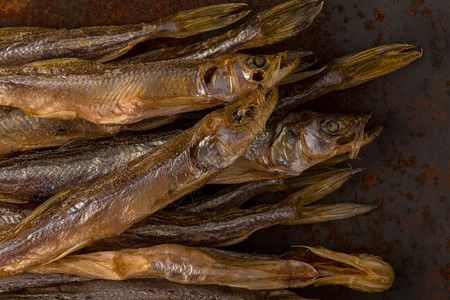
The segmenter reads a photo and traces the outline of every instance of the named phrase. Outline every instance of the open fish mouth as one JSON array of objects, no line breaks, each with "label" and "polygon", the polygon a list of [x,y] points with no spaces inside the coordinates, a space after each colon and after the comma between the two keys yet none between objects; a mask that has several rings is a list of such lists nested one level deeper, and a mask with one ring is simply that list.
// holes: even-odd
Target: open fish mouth
[{"label": "open fish mouth", "polygon": [[337,144],[346,149],[350,152],[348,156],[352,159],[358,155],[360,148],[370,143],[380,134],[382,130],[382,126],[378,126],[374,129],[365,132],[365,128],[367,123],[371,116],[370,114],[366,114],[357,118],[354,125],[348,131],[344,136],[338,139]]},{"label": "open fish mouth", "polygon": [[268,76],[268,80],[266,82],[266,88],[270,88],[275,86],[287,76],[295,70],[299,64],[302,56],[310,55],[310,52],[302,52],[283,52],[277,55],[275,59],[275,62],[271,68],[267,72]]}]

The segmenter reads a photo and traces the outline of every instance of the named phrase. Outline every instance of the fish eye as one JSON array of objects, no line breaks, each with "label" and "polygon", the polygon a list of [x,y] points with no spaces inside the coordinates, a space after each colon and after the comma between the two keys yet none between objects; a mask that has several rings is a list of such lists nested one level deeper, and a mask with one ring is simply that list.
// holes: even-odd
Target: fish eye
[{"label": "fish eye", "polygon": [[330,119],[324,119],[326,120],[322,120],[320,125],[322,130],[326,133],[331,135],[335,135],[338,134],[341,130],[345,128],[345,124],[342,121]]},{"label": "fish eye", "polygon": [[250,57],[246,59],[245,63],[248,67],[253,68],[261,68],[265,66],[267,62],[267,60],[265,57],[261,56],[257,56],[253,57]]}]

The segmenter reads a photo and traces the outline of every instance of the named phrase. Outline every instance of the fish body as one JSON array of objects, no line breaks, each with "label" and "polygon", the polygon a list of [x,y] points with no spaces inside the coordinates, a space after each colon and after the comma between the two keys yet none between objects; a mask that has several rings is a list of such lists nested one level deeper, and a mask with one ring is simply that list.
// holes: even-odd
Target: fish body
[{"label": "fish body", "polygon": [[113,63],[145,62],[156,61],[177,58],[195,59],[206,58],[210,58],[225,54],[234,53],[244,49],[259,47],[275,43],[293,36],[297,34],[309,26],[322,9],[323,2],[316,0],[290,0],[275,6],[265,11],[259,13],[241,25],[223,34],[192,45],[160,49],[148,52],[120,61]]},{"label": "fish body", "polygon": [[265,179],[270,179],[296,176],[312,166],[344,153],[350,153],[353,158],[361,147],[373,141],[381,132],[381,126],[370,132],[364,133],[364,128],[370,116],[365,114],[357,115],[328,114],[305,111],[298,111],[290,114],[277,124],[272,124],[259,134],[245,152],[236,162],[213,179],[210,183],[225,184],[232,184]]},{"label": "fish body", "polygon": [[131,64],[116,66],[75,59],[65,59],[39,62],[24,66],[0,69],[0,105],[17,107],[32,115],[43,117],[65,119],[84,119],[97,124],[128,124],[159,116],[169,116],[185,112],[199,110],[235,101],[248,95],[260,85],[266,88],[271,88],[297,66],[298,59],[286,65],[282,64],[287,53],[280,53],[276,55],[254,56],[239,54],[224,56],[208,60],[187,60],[181,59],[149,63]]},{"label": "fish body", "polygon": [[114,172],[91,184],[87,184],[56,195],[48,200],[0,239],[0,275],[10,275],[22,272],[33,266],[56,260],[95,241],[119,234],[138,221],[162,208],[171,202],[207,183],[222,169],[227,167],[242,154],[257,134],[264,126],[278,99],[277,89],[267,92],[259,87],[253,94],[225,108],[217,110],[209,114],[191,128],[158,147],[151,153],[134,160],[125,167]]},{"label": "fish body", "polygon": [[105,125],[99,125],[83,120],[67,120],[44,118],[40,118],[27,114],[19,109],[10,107],[0,106],[0,157],[8,156],[15,153],[36,149],[60,146],[70,141],[83,138],[96,138],[106,136],[125,131],[139,131],[152,129],[164,125],[173,121],[178,116],[155,118],[128,125],[119,125],[115,124]]},{"label": "fish body", "polygon": [[[268,126],[257,135],[243,155],[228,168],[222,171],[211,181],[220,184],[244,182],[297,176],[307,169],[330,158],[352,151],[372,141],[380,130],[366,134],[362,133],[367,120],[367,115],[352,115],[324,114],[306,111],[292,113],[275,126]],[[124,166],[136,158],[151,152],[158,146],[179,134],[179,129],[162,133],[145,133],[125,134],[111,138],[95,141],[76,142],[59,149],[22,153],[10,158],[0,159],[0,199],[9,202],[18,202],[32,200],[42,200],[57,193],[79,185],[88,183]],[[339,132],[329,133],[323,122],[331,123],[343,127]],[[227,201],[216,196],[216,201]],[[252,194],[243,192],[242,197]],[[250,184],[251,189],[256,187]]]},{"label": "fish body", "polygon": [[137,43],[156,38],[163,37],[181,38],[226,26],[245,16],[249,12],[244,12],[233,15],[228,14],[233,11],[242,8],[245,4],[235,3],[210,6],[181,12],[151,23],[134,24],[115,26],[99,26],[71,29],[56,29],[33,27],[0,28],[0,66],[14,66],[26,64],[31,62],[57,58],[81,58],[102,62],[114,59],[125,53]]},{"label": "fish body", "polygon": [[394,274],[392,267],[380,258],[366,254],[356,255],[350,255],[329,250],[322,247],[313,247],[297,246],[297,251],[280,255],[282,256],[239,253],[211,248],[195,248],[173,244],[164,244],[151,247],[144,248],[97,252],[69,256],[48,264],[38,266],[30,271],[40,273],[61,273],[78,275],[100,279],[121,280],[138,277],[159,277],[175,282],[187,284],[213,284],[258,290],[303,287],[309,285],[335,284],[347,286],[356,290],[369,292],[384,291],[393,284]]},{"label": "fish body", "polygon": [[[243,289],[213,285],[188,285],[171,282],[163,279],[153,278],[148,278],[144,279],[134,279],[122,281],[92,280],[85,282],[64,283],[63,281],[57,286],[52,287],[30,288],[19,291],[0,294],[0,299],[37,299],[48,300],[55,299],[75,300],[96,299],[100,300],[109,298],[114,299],[141,300],[141,299],[164,300],[171,300],[184,299],[195,300],[199,299],[208,300],[227,300],[231,299],[238,300],[299,300],[304,299],[287,290],[253,290]],[[31,278],[41,276],[45,280],[45,274],[29,274]],[[87,278],[72,276],[74,278],[90,280]],[[53,274],[57,279],[62,275]]]}]

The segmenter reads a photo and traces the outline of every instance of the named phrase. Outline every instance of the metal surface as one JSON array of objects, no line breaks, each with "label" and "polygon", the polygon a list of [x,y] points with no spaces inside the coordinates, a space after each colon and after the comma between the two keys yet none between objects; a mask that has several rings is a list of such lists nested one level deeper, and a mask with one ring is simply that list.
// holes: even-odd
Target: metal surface
[{"label": "metal surface", "polygon": [[[324,9],[311,28],[293,39],[266,48],[268,52],[277,49],[304,49],[315,51],[320,64],[342,55],[385,43],[407,42],[423,48],[425,56],[412,64],[392,74],[352,89],[333,93],[303,107],[325,111],[354,112],[373,112],[372,124],[382,124],[386,129],[375,142],[362,150],[359,155],[361,159],[351,164],[366,168],[365,172],[352,178],[342,189],[325,200],[329,202],[348,201],[371,204],[376,202],[380,207],[369,214],[347,220],[297,227],[280,226],[258,232],[232,249],[270,253],[280,253],[288,250],[291,244],[322,245],[338,251],[358,253],[366,252],[380,256],[393,265],[396,272],[396,281],[389,291],[379,294],[365,294],[338,287],[316,287],[297,291],[301,296],[325,299],[447,299],[449,292],[449,225],[450,157],[449,120],[450,114],[449,41],[450,1],[369,0],[355,1],[326,1]],[[75,27],[98,25],[136,23],[155,19],[183,9],[193,8],[227,1],[193,1],[97,0],[61,1],[29,0],[1,0],[0,5],[0,26],[24,26]],[[254,12],[273,6],[280,1],[247,1]],[[173,42],[165,41],[147,43],[135,50]],[[211,36],[211,32],[183,41],[190,42]]]}]

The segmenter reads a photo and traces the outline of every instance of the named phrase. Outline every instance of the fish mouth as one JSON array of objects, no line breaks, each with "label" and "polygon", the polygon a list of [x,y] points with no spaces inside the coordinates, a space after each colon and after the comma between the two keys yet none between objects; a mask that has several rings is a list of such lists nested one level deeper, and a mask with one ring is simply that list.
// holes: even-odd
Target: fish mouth
[{"label": "fish mouth", "polygon": [[374,129],[367,131],[364,130],[371,115],[366,113],[365,115],[358,117],[355,123],[347,132],[344,136],[338,139],[337,143],[345,152],[349,151],[349,158],[354,159],[358,154],[360,149],[364,146],[372,142],[382,131],[382,126],[378,126]]},{"label": "fish mouth", "polygon": [[272,67],[267,71],[268,79],[265,84],[265,88],[270,88],[275,86],[287,76],[295,70],[299,64],[302,56],[310,55],[310,52],[302,52],[282,52],[276,56],[275,61]]}]

